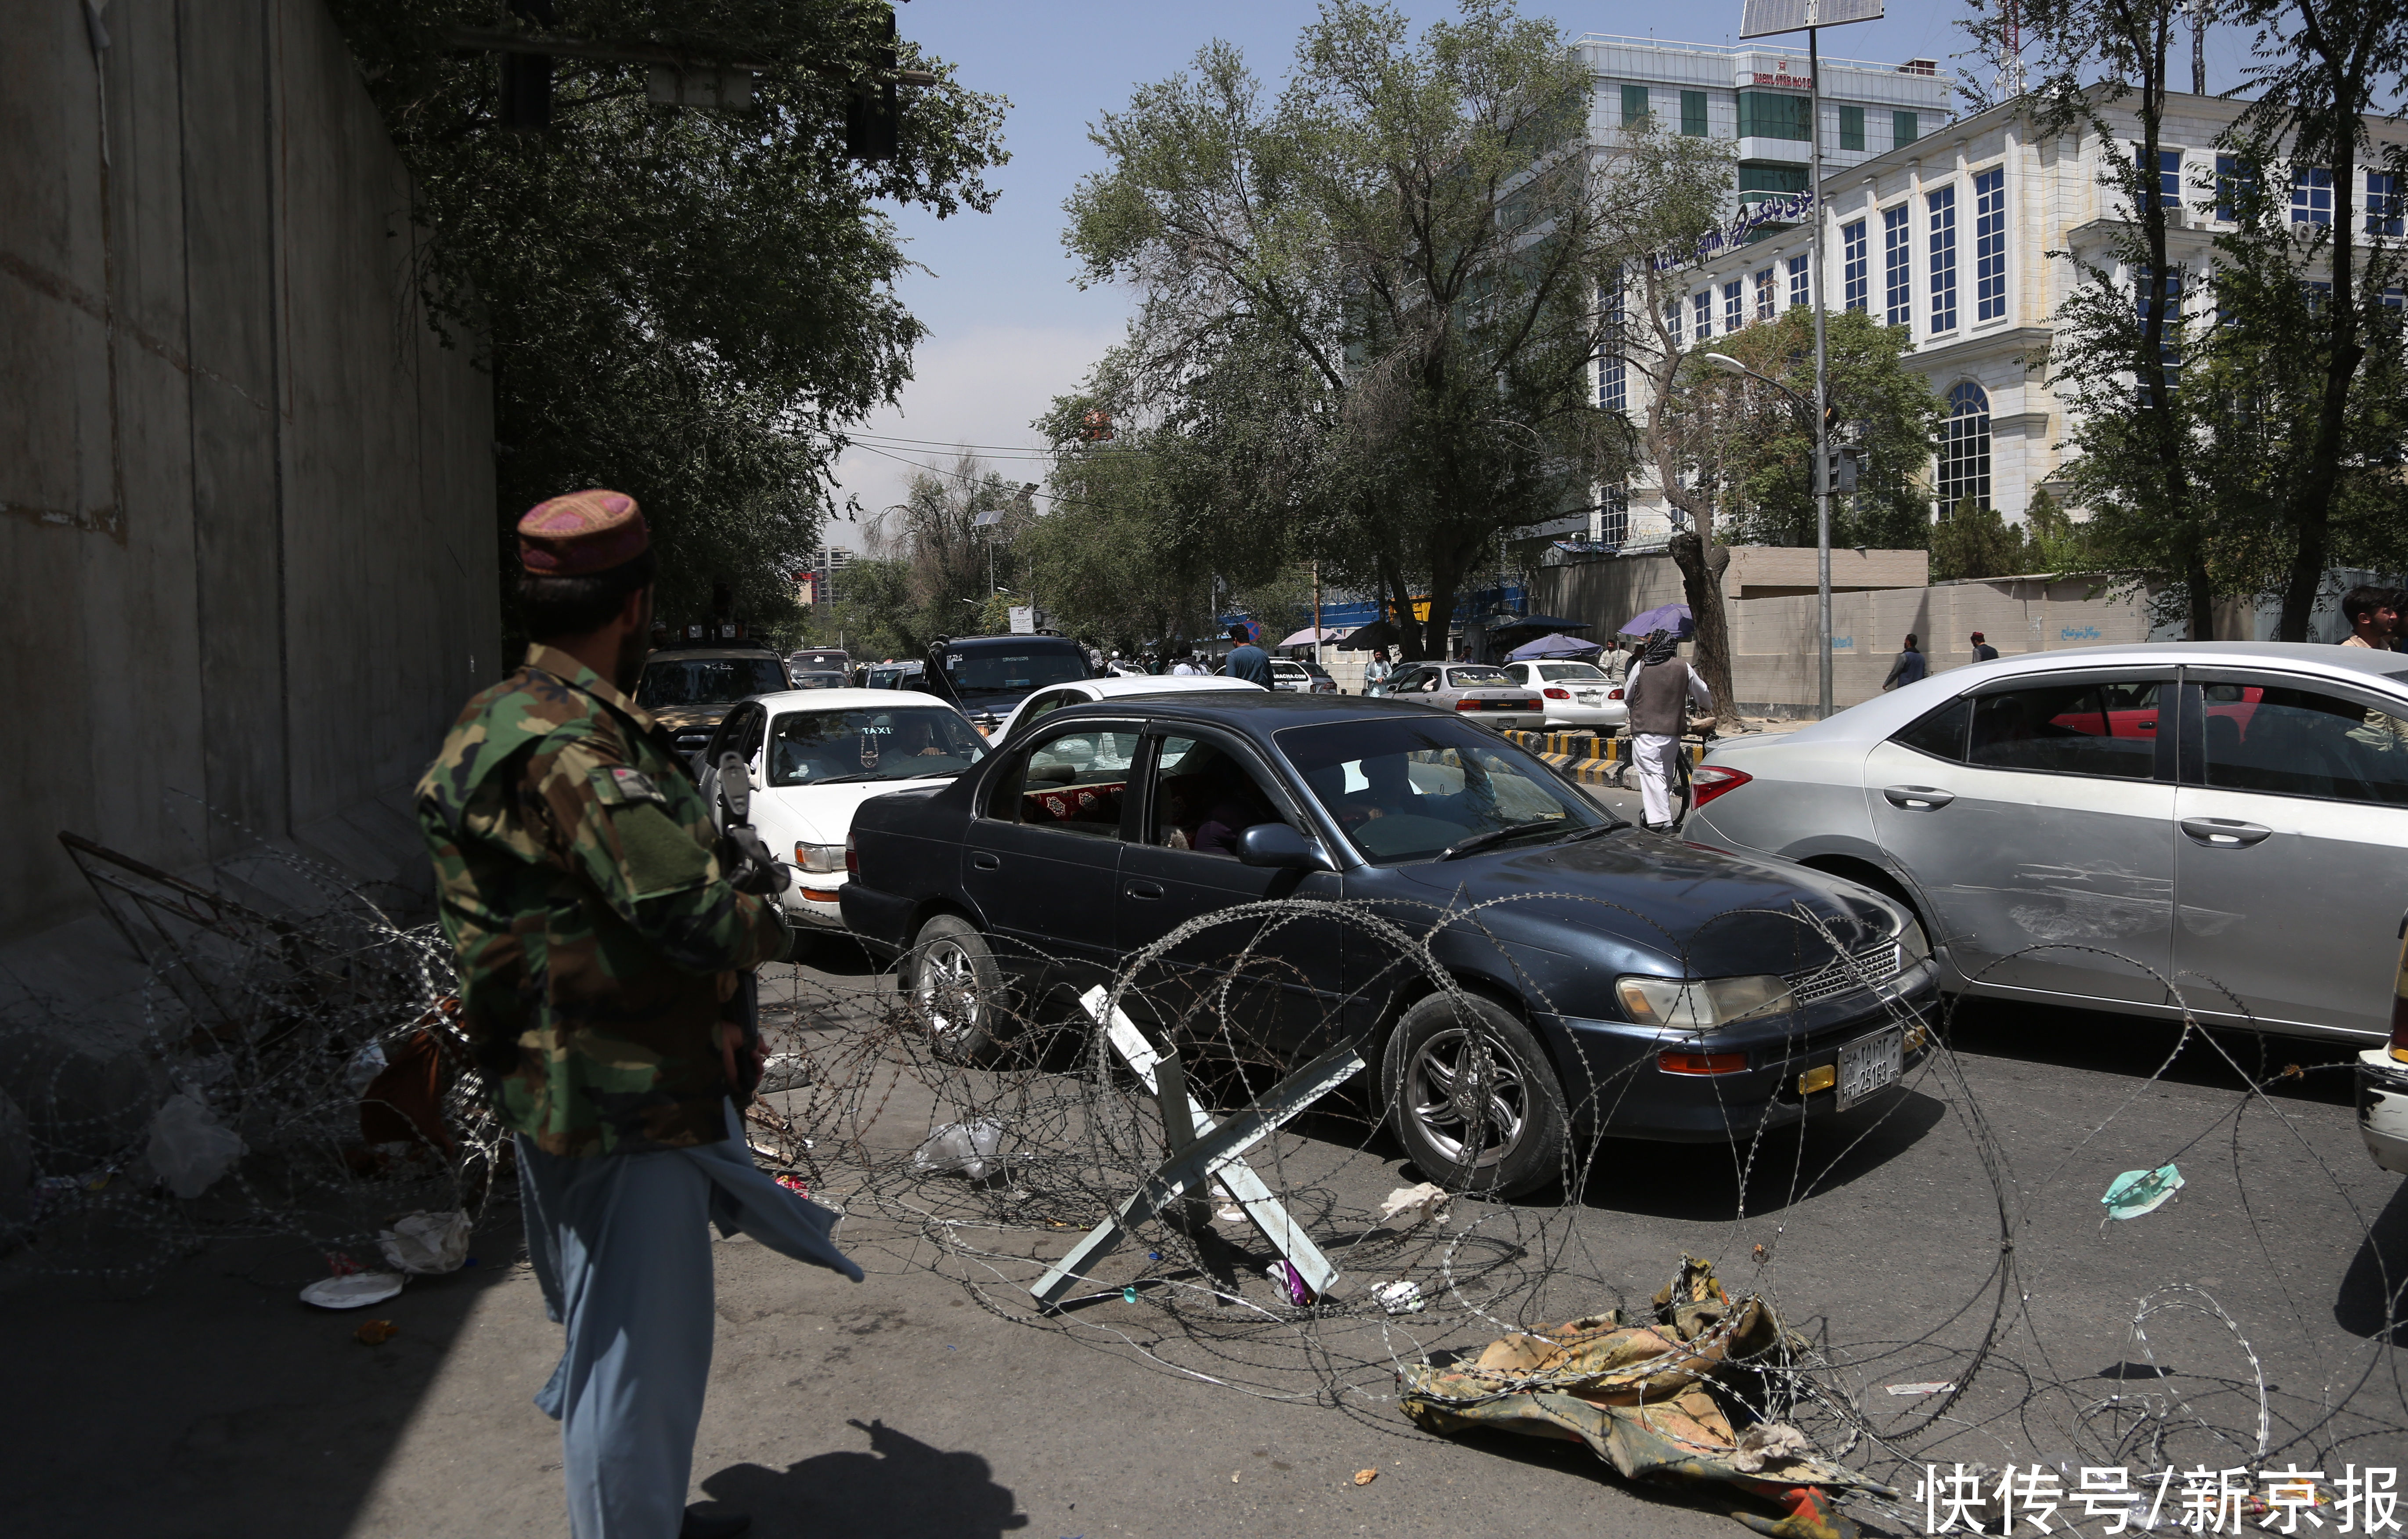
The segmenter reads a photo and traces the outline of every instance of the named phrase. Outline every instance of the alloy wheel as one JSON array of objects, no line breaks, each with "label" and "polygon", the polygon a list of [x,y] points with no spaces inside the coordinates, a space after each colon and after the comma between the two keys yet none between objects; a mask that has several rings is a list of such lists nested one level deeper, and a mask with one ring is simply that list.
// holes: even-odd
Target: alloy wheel
[{"label": "alloy wheel", "polygon": [[1511,1155],[1520,1143],[1526,1123],[1528,1087],[1512,1055],[1498,1049],[1471,1028],[1455,1028],[1433,1033],[1414,1050],[1406,1073],[1405,1094],[1412,1116],[1434,1148],[1460,1166],[1492,1167]]}]

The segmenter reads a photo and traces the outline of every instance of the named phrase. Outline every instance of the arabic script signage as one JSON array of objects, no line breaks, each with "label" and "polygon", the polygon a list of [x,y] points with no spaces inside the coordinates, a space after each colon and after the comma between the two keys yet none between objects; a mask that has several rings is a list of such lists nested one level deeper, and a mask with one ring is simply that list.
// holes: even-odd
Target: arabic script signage
[{"label": "arabic script signage", "polygon": [[1744,207],[1727,223],[1701,237],[1692,252],[1659,252],[1654,259],[1655,269],[1661,271],[1687,265],[1709,263],[1722,252],[1744,244],[1752,232],[1766,224],[1799,223],[1810,216],[1813,209],[1813,193],[1804,191],[1769,198]]}]

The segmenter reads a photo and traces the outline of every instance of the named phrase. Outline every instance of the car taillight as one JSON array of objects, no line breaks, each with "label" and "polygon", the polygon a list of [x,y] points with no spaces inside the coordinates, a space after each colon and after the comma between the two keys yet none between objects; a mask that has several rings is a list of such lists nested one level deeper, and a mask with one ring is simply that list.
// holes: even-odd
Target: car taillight
[{"label": "car taillight", "polygon": [[[2390,1056],[2396,1060],[2408,1062],[2408,993],[2396,991],[2392,1007],[2390,1045]],[[2403,977],[2397,988],[2408,985],[2408,977]],[[2403,961],[2408,963],[2408,953],[2403,953]]]},{"label": "car taillight", "polygon": [[1624,698],[1624,691],[1617,687],[1609,692],[1607,698],[1613,700],[1620,700]]},{"label": "car taillight", "polygon": [[1567,700],[1571,699],[1571,695],[1569,690],[1559,687],[1547,687],[1543,692],[1546,698],[1551,699]]},{"label": "car taillight", "polygon": [[1460,698],[1455,703],[1455,709],[1459,712],[1479,711],[1484,709],[1485,702],[1469,698]]},{"label": "car taillight", "polygon": [[856,841],[853,835],[848,833],[845,848],[845,865],[849,876],[858,877],[859,872],[859,859]]},{"label": "car taillight", "polygon": [[1742,771],[1717,765],[1700,765],[1692,774],[1693,807],[1701,807],[1719,797],[1750,782],[1753,777]]},{"label": "car taillight", "polygon": [[1704,1053],[1684,1052],[1667,1049],[1658,1054],[1658,1068],[1664,1072],[1690,1075],[1713,1075],[1743,1072],[1747,1065],[1746,1054],[1742,1053]]}]

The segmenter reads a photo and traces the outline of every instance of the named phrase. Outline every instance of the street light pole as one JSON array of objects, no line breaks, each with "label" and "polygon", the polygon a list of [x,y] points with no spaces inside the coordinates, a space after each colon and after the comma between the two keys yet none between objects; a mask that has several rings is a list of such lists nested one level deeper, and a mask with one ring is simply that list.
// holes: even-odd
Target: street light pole
[{"label": "street light pole", "polygon": [[1809,248],[1809,303],[1812,310],[1814,340],[1813,467],[1817,526],[1818,667],[1818,720],[1833,715],[1833,624],[1831,588],[1831,482],[1828,426],[1828,393],[1823,268],[1827,228],[1821,193],[1823,179],[1819,84],[1818,29],[1809,25],[1810,137],[1810,209],[1813,227]]}]

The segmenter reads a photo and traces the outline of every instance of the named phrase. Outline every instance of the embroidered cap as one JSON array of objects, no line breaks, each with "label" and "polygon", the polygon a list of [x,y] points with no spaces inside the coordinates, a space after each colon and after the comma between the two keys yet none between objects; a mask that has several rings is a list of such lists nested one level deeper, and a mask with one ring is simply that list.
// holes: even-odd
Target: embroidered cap
[{"label": "embroidered cap", "polygon": [[537,576],[584,576],[612,568],[637,557],[649,548],[649,531],[636,501],[628,496],[605,489],[591,489],[546,500],[529,511],[517,525],[520,556],[524,570]]}]

